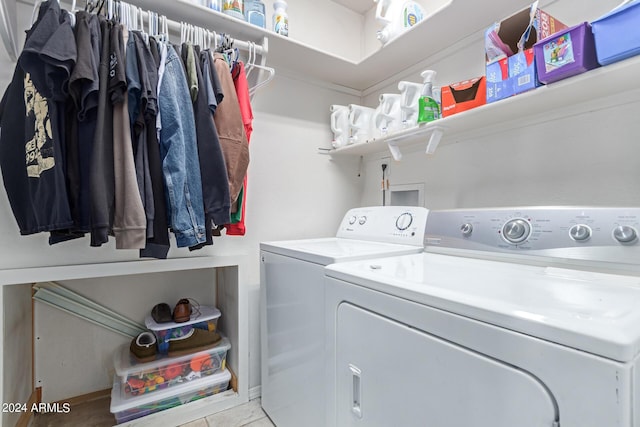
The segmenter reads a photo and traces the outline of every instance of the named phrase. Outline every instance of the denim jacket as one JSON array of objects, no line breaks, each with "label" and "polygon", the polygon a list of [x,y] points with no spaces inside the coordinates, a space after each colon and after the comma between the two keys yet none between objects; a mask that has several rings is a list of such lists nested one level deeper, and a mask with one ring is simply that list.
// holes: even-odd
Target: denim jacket
[{"label": "denim jacket", "polygon": [[196,134],[193,109],[181,60],[173,47],[169,45],[168,48],[164,74],[159,93],[159,107],[162,118],[162,128],[160,134],[160,149],[168,208],[169,223],[175,235],[178,247],[189,247],[205,242],[205,222],[200,170],[196,139]]}]

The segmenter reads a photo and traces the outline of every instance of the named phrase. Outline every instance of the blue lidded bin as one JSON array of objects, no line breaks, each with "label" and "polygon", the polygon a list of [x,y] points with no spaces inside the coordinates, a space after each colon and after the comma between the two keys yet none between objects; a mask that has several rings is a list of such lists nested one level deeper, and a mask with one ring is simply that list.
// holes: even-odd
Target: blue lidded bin
[{"label": "blue lidded bin", "polygon": [[616,9],[591,23],[594,36],[597,56],[597,61],[602,65],[607,65],[640,54],[640,15],[640,0],[635,0],[622,7]]}]

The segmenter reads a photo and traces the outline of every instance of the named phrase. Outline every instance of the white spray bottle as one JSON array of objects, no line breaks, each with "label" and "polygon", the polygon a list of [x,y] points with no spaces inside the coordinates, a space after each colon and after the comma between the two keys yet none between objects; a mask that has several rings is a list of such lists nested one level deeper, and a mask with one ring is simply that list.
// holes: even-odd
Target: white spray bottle
[{"label": "white spray bottle", "polygon": [[424,11],[420,5],[414,1],[398,0],[373,0],[377,3],[376,14],[376,20],[383,25],[382,29],[377,31],[377,38],[383,45],[423,19],[424,15]]},{"label": "white spray bottle", "polygon": [[426,123],[440,118],[440,110],[439,105],[433,94],[433,82],[437,73],[432,70],[426,70],[421,73],[423,80],[423,87],[421,96],[419,100],[418,123]]}]

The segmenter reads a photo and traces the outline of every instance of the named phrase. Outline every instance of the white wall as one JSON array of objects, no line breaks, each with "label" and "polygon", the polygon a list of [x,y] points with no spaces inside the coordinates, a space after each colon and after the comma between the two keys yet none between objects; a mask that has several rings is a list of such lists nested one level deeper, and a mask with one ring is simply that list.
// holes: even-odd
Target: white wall
[{"label": "white wall", "polygon": [[[287,10],[289,21],[289,37],[303,43],[355,62],[362,56],[362,28],[364,21],[364,16],[330,0],[289,0]],[[267,18],[267,28],[272,29],[273,5],[274,0],[264,0]]]}]

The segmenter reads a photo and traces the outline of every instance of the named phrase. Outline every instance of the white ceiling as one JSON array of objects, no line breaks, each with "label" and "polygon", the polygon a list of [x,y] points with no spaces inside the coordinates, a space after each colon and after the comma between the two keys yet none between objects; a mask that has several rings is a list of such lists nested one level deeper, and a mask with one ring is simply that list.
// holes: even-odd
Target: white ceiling
[{"label": "white ceiling", "polygon": [[363,15],[373,7],[375,6],[374,0],[333,0],[334,2],[342,5],[358,13]]}]

